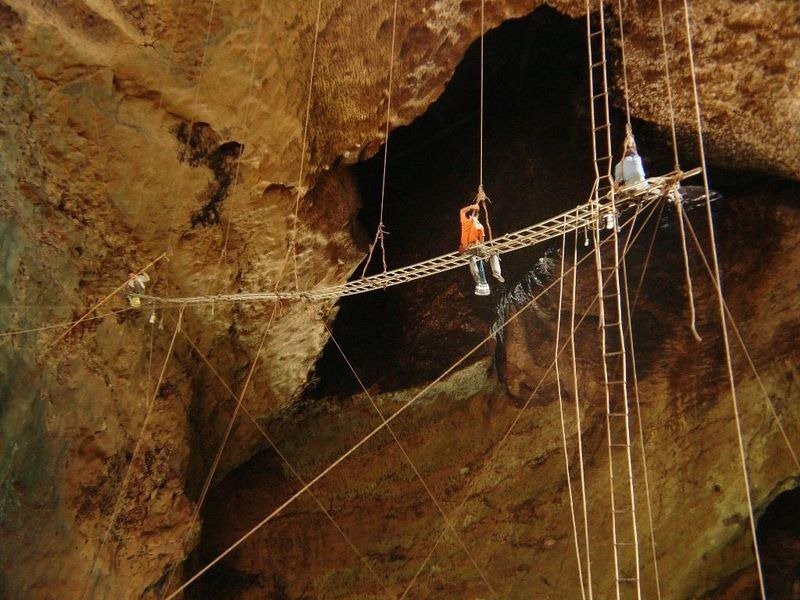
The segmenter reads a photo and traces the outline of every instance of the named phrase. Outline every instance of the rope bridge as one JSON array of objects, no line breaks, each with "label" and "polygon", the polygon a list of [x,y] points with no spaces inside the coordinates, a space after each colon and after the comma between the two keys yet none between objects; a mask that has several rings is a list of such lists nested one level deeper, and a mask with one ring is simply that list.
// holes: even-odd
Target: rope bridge
[{"label": "rope bridge", "polygon": [[[413,281],[468,265],[469,253],[452,252],[431,259],[389,271],[337,285],[310,290],[253,292],[170,298],[146,295],[139,296],[152,303],[190,305],[224,303],[238,303],[291,300],[323,301],[370,292]],[[596,204],[590,201],[566,212],[539,223],[494,239],[483,245],[488,254],[505,254],[551,240],[561,235],[566,231],[576,231],[582,228],[593,228],[614,212],[610,204]],[[616,199],[616,209],[622,212],[635,206],[644,200],[665,195],[675,188],[680,181],[699,174],[701,170],[697,168],[688,171],[675,171],[664,176],[649,178],[647,188],[618,192]]]}]

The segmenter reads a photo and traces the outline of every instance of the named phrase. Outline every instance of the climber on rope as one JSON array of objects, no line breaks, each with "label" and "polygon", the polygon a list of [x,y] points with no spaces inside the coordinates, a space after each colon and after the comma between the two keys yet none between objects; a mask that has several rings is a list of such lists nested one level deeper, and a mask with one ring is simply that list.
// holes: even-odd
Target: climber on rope
[{"label": "climber on rope", "polygon": [[[480,205],[475,203],[460,209],[461,233],[461,240],[458,252],[469,253],[469,268],[476,286],[474,293],[479,296],[486,296],[490,294],[490,289],[485,274],[484,261],[488,253],[483,243],[485,236],[484,228],[478,217]],[[500,283],[504,281],[501,272],[499,256],[495,253],[488,256],[492,274]]]},{"label": "climber on rope", "polygon": [[636,143],[630,125],[627,125],[623,153],[623,157],[616,165],[614,171],[614,177],[615,189],[623,191],[641,191],[649,187],[643,167],[641,158],[637,152]]},{"label": "climber on rope", "polygon": [[145,290],[145,284],[151,280],[147,273],[133,273],[129,273],[129,278],[126,285],[126,293],[130,306],[135,308],[141,306],[141,300],[140,295],[144,294]]}]

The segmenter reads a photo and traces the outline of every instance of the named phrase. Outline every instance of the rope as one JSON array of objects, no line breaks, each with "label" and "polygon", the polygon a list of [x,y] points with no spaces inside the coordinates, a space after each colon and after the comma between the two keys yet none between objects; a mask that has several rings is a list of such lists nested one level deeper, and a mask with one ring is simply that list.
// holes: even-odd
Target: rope
[{"label": "rope", "polygon": [[457,540],[473,565],[484,583],[494,597],[498,597],[497,593],[491,585],[482,569],[478,566],[477,562],[469,550],[461,536],[448,518],[439,502],[425,481],[416,465],[402,444],[391,426],[387,423],[384,415],[361,379],[339,343],[328,326],[323,322],[329,335],[357,382],[384,424],[419,481],[434,504],[445,523],[446,528],[450,530]]},{"label": "rope", "polygon": [[[366,558],[359,550],[330,513],[324,506],[319,498],[310,488],[308,493],[323,513],[369,571],[384,591],[387,597],[392,596]],[[307,484],[277,445],[243,403],[240,408],[283,462],[300,485]],[[195,343],[182,329],[181,332],[194,351],[207,366],[227,392],[230,397],[238,402],[239,397],[211,363],[207,356],[203,354]]]},{"label": "rope", "polygon": [[322,0],[318,0],[317,9],[309,80],[307,90],[307,102],[302,139],[298,181],[293,212],[293,224],[285,261],[292,255],[294,271],[295,288],[299,289],[296,248],[297,238],[297,228],[299,216],[300,197],[306,193],[303,184],[303,180],[308,133],[310,121],[313,83],[316,69],[316,61],[321,18]]},{"label": "rope", "polygon": [[[243,405],[243,401],[256,367],[267,336],[271,328],[278,309],[277,302],[273,307],[271,315],[265,328],[255,355],[237,400],[236,406],[229,420],[226,430],[220,443],[211,467],[203,485],[200,495],[193,512],[188,531],[192,531],[198,518],[224,451],[240,409]],[[167,582],[163,589],[165,594],[169,592],[174,577],[175,565],[170,570]]]},{"label": "rope", "polygon": [[[554,366],[552,361],[537,384],[503,436],[494,447],[491,455],[485,464],[490,464],[496,457],[525,411]],[[411,589],[429,561],[443,538],[445,533],[443,529],[428,554],[401,596],[399,600],[403,600]],[[574,333],[583,322],[598,299],[597,294],[585,310],[577,325],[573,325],[569,343],[573,343]],[[592,255],[588,254],[579,260],[576,260],[571,268],[574,278],[578,266]],[[552,288],[558,281],[554,281],[533,298],[534,302]],[[454,513],[454,514],[462,510],[470,496],[466,495]],[[590,567],[587,572],[589,579],[589,597],[592,598]],[[589,564],[588,553],[588,520],[586,527],[587,549],[587,565]],[[566,342],[561,348],[562,353],[566,347]],[[633,237],[633,242],[637,240],[639,234]],[[629,221],[621,225],[624,227],[628,225]],[[600,243],[605,244],[608,238]],[[585,496],[584,498],[584,512],[585,510]],[[523,310],[530,305],[526,305]],[[581,471],[583,466],[581,461]]]},{"label": "rope", "polygon": [[[244,131],[247,131],[252,101],[253,91],[255,88],[257,59],[258,59],[262,32],[262,25],[266,0],[261,0],[257,25],[257,31],[250,74],[250,82],[247,95],[242,122]],[[230,228],[234,217],[233,207],[231,205],[231,218],[228,219],[225,229],[223,245],[220,255],[220,263],[227,255]],[[236,165],[232,188],[230,194],[232,201],[235,200],[235,192],[239,183],[239,176],[241,167],[243,148],[239,156]]]},{"label": "rope", "polygon": [[[733,316],[725,302],[725,310],[734,332],[751,369],[762,392],[764,398],[770,411],[774,418],[780,433],[783,438],[795,468],[800,472],[800,461],[798,461],[798,456],[784,428],[778,413],[754,363]],[[706,258],[705,253],[702,248],[689,219],[687,220],[688,229],[697,249],[701,259],[713,283],[714,283],[713,272]]]},{"label": "rope", "polygon": [[386,253],[383,237],[389,233],[385,229],[383,220],[387,174],[390,123],[391,117],[391,106],[395,55],[397,12],[398,0],[394,0],[392,23],[391,44],[387,90],[387,105],[384,136],[384,152],[383,157],[379,221],[374,239],[369,248],[369,253],[361,274],[363,279],[371,261],[375,247],[379,241],[382,255],[383,273],[387,271]]},{"label": "rope", "polygon": [[704,145],[697,79],[692,40],[688,0],[683,0],[684,12],[684,20],[687,38],[687,44],[692,85],[698,138],[698,144],[706,201],[706,209],[714,278],[724,345],[726,365],[736,426],[737,436],[749,517],[760,590],[762,600],[766,600],[763,571],[760,558],[747,464],[738,405],[724,305],[725,305],[721,284],[721,278],[715,238],[715,231],[710,202],[710,191]]},{"label": "rope", "polygon": [[[485,18],[485,0],[481,0],[480,11],[480,23],[481,27],[480,42],[480,94],[479,111],[480,115],[479,132],[479,195],[483,191],[484,142],[484,83],[485,79],[484,74],[484,56]],[[487,226],[488,224],[488,213],[487,215]]]},{"label": "rope", "polygon": [[158,379],[147,407],[144,420],[140,429],[134,451],[126,469],[125,475],[114,505],[107,529],[99,545],[94,554],[88,577],[87,586],[81,598],[89,598],[97,585],[97,580],[94,575],[100,553],[111,535],[122,507],[122,501],[127,491],[134,465],[141,449],[144,436],[154,408],[158,395],[174,346],[177,335],[180,329],[184,309],[180,310],[176,324]]},{"label": "rope", "polygon": [[[275,509],[210,562],[168,596],[165,600],[170,600],[174,598],[237,548],[245,541],[323,478],[384,428],[392,421],[404,412],[431,389],[451,373],[485,344],[494,337],[492,332],[457,360],[434,380],[428,384],[405,404],[388,417],[348,450],[341,455],[301,488]],[[535,303],[535,301],[554,286],[554,281],[535,297],[530,300],[514,314],[504,321],[502,328],[516,319]]]},{"label": "rope", "polygon": [[702,338],[697,331],[696,326],[696,313],[689,259],[686,242],[684,226],[684,219],[682,203],[682,199],[676,196],[674,204],[675,205],[678,217],[681,246],[684,263],[684,268],[690,312],[690,327],[693,336],[697,342],[701,342]]},{"label": "rope", "polygon": [[632,307],[632,311],[635,311],[640,295],[645,276],[647,272],[652,254],[659,227],[659,225],[663,211],[664,204],[662,203],[659,208],[658,216],[655,222],[654,229],[640,276],[637,286]]},{"label": "rope", "polygon": [[664,66],[667,97],[669,110],[675,170],[680,170],[679,161],[674,109],[673,104],[673,97],[670,79],[669,59],[666,41],[666,29],[663,8],[663,0],[658,0],[662,49],[664,60]]},{"label": "rope", "polygon": [[578,262],[577,258],[578,236],[576,232],[573,248],[573,261],[570,322],[570,340],[571,362],[575,404],[577,446],[579,459],[579,468],[581,487],[582,509],[584,532],[584,541],[586,556],[587,590],[589,600],[593,599],[589,535],[587,499],[587,488],[585,479],[581,419],[580,402],[575,343],[575,335],[576,327],[575,323],[576,301],[577,269]]},{"label": "rope", "polygon": [[574,502],[570,470],[570,465],[564,414],[564,407],[558,359],[560,352],[559,348],[563,301],[566,233],[566,222],[565,220],[561,246],[561,267],[559,281],[559,294],[554,354],[554,374],[556,382],[563,447],[565,463],[565,469],[569,501],[571,521],[572,525],[579,579],[581,590],[581,598],[586,599],[585,585],[582,568],[582,563]]},{"label": "rope", "polygon": [[[75,325],[76,321],[68,321],[54,324],[25,329],[16,330],[0,333],[0,338],[9,337],[59,328],[66,326]],[[85,317],[82,322],[85,322],[107,318],[107,317],[138,309],[131,307],[125,307],[127,308],[115,310],[105,314],[92,317]]]},{"label": "rope", "polygon": [[623,89],[625,102],[626,118],[626,124],[628,129],[631,130],[631,114],[629,98],[629,92],[627,70],[627,66],[625,46],[625,40],[623,20],[623,7],[622,0],[618,0],[618,19],[620,30],[621,56],[623,71]]},{"label": "rope", "polygon": [[[59,342],[63,339],[80,324],[86,320],[90,314],[106,303],[117,294],[124,289],[128,282],[128,278],[111,292],[95,304],[81,317],[72,323],[70,327],[63,332],[43,349],[40,356],[40,360],[44,358],[50,350]],[[162,254],[142,268],[137,271],[136,275],[142,274],[165,257],[167,253]],[[36,330],[41,330],[45,328],[39,328]]]},{"label": "rope", "polygon": [[645,489],[645,496],[647,508],[647,515],[650,531],[651,553],[652,551],[657,598],[661,600],[661,589],[654,531],[652,503],[651,498],[643,426],[635,352],[632,315],[629,292],[627,265],[626,257],[623,255],[622,259],[624,300],[625,300],[628,341],[630,351],[632,376],[634,387],[634,397],[636,409]]}]

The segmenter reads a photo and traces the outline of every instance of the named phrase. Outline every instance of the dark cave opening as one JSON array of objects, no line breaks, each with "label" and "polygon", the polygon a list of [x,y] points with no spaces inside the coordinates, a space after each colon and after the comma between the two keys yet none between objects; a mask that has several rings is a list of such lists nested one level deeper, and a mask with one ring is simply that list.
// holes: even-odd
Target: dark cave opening
[{"label": "dark cave opening", "polygon": [[[583,99],[585,84],[585,41],[583,24],[544,6],[525,18],[508,21],[486,35],[485,66],[486,77],[484,175],[486,190],[491,199],[491,226],[497,236],[546,218],[585,200],[592,183],[591,158]],[[506,286],[493,282],[493,294],[485,299],[474,296],[468,270],[460,270],[367,295],[343,299],[332,331],[366,384],[386,391],[429,381],[488,333],[501,291],[524,275],[544,250],[526,249],[503,258]],[[478,187],[479,92],[479,44],[475,41],[467,51],[442,96],[415,122],[390,134],[384,221],[388,234],[385,239],[388,265],[390,269],[456,250],[459,236],[458,210],[473,198]],[[335,346],[329,343],[317,364],[312,397],[353,393],[359,389]],[[359,221],[372,238],[378,222],[384,151],[356,167],[364,201]],[[381,270],[379,255],[371,263],[370,274]]]},{"label": "dark cave opening", "polygon": [[[585,21],[570,18],[544,5],[524,18],[507,21],[485,35],[485,119],[484,186],[491,200],[491,226],[497,236],[543,220],[586,201],[593,182],[587,91]],[[429,382],[490,332],[502,294],[528,275],[547,248],[537,246],[503,256],[504,285],[492,281],[492,296],[476,298],[467,268],[371,294],[341,299],[332,331],[367,386],[384,392]],[[388,269],[396,268],[457,249],[459,232],[458,210],[472,200],[478,187],[479,93],[479,41],[470,46],[441,97],[411,124],[390,134],[384,217]],[[358,392],[359,387],[334,344],[329,342],[318,360],[308,396],[315,398]],[[364,203],[358,220],[371,241],[378,224],[384,150],[356,167]],[[672,171],[672,152],[665,132],[645,122],[634,122],[638,146],[649,174]],[[614,148],[621,146],[625,120],[620,110],[612,110]],[[368,274],[381,271],[380,249],[376,250]],[[471,359],[478,359],[493,351],[487,345]],[[683,154],[692,154],[692,148],[680,148]]]}]

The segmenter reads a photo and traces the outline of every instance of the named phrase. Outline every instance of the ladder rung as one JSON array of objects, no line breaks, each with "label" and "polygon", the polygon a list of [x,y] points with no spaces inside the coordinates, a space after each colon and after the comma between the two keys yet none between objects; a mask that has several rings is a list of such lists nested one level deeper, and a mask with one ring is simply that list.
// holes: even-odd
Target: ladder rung
[{"label": "ladder rung", "polygon": [[627,382],[623,380],[614,380],[612,381],[608,381],[607,384],[610,385],[614,385],[623,384],[623,385]]},{"label": "ladder rung", "polygon": [[616,321],[614,322],[608,323],[604,323],[604,326],[608,328],[613,327],[617,327],[620,323],[620,321]]},{"label": "ladder rung", "polygon": [[636,544],[633,542],[614,542],[614,545],[619,546],[633,546]]},{"label": "ladder rung", "polygon": [[[619,447],[630,448],[630,444],[611,443],[610,446],[613,447]],[[629,478],[625,479],[628,480],[629,480]]]},{"label": "ladder rung", "polygon": [[609,127],[609,123],[605,123],[594,127],[594,131],[598,131],[602,129],[605,129]]},{"label": "ladder rung", "polygon": [[630,413],[609,413],[607,414],[611,417],[626,417],[630,416]]},{"label": "ladder rung", "polygon": [[609,155],[604,155],[606,156],[603,156],[596,158],[596,161],[600,161],[609,160],[613,157]]},{"label": "ladder rung", "polygon": [[605,59],[601,59],[600,61],[597,61],[591,64],[591,68],[595,68],[599,66],[607,64]]},{"label": "ladder rung", "polygon": [[593,100],[602,97],[609,95],[604,91],[597,94],[593,94],[592,97]]},{"label": "ladder rung", "polygon": [[594,37],[602,34],[604,30],[600,29],[590,34],[590,37]]},{"label": "ladder rung", "polygon": [[607,357],[622,355],[624,352],[623,350],[618,350],[616,351],[606,352],[605,355]]}]

